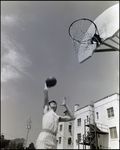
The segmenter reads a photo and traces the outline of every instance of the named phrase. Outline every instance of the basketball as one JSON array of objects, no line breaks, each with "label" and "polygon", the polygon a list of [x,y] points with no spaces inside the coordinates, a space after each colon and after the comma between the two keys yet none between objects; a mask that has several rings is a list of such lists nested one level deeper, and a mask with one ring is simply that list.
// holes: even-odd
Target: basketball
[{"label": "basketball", "polygon": [[46,86],[48,87],[52,87],[56,85],[57,81],[55,77],[48,77],[46,80]]}]

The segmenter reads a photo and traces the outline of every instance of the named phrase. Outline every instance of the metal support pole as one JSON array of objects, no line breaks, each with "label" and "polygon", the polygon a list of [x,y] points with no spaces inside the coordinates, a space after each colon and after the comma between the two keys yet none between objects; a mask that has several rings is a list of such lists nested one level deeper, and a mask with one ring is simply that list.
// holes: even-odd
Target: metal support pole
[{"label": "metal support pole", "polygon": [[26,126],[27,130],[27,134],[25,144],[25,149],[26,149],[28,137],[29,131],[31,128],[31,116],[27,121],[27,128]]},{"label": "metal support pole", "polygon": [[84,137],[84,149],[86,149],[86,118],[84,121],[84,134],[85,132]]},{"label": "metal support pole", "polygon": [[78,149],[80,149],[79,146],[79,139],[78,142]]},{"label": "metal support pole", "polygon": [[94,51],[94,53],[99,52],[113,52],[118,51],[120,50],[112,49],[97,49]]},{"label": "metal support pole", "polygon": [[[89,128],[89,133],[90,131],[89,135],[90,133],[90,149],[92,149],[91,144],[91,128]],[[90,117],[89,119],[89,126],[90,124]]]},{"label": "metal support pole", "polygon": [[105,45],[112,48],[113,49],[119,51],[119,49],[107,43],[103,42],[101,44]]},{"label": "metal support pole", "polygon": [[84,148],[84,134],[83,136],[83,150]]},{"label": "metal support pole", "polygon": [[28,128],[27,133],[25,145],[25,149],[26,149],[28,137],[29,131],[29,130]]},{"label": "metal support pole", "polygon": [[95,125],[95,149],[97,149],[97,131],[96,122]]},{"label": "metal support pole", "polygon": [[111,38],[110,40],[119,45],[119,43],[113,39]]}]

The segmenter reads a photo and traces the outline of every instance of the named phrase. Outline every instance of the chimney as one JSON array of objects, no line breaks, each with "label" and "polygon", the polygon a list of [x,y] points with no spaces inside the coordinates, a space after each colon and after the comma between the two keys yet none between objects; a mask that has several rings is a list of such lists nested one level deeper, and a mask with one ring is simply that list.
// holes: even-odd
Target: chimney
[{"label": "chimney", "polygon": [[80,108],[79,104],[75,104],[74,111],[76,111]]}]

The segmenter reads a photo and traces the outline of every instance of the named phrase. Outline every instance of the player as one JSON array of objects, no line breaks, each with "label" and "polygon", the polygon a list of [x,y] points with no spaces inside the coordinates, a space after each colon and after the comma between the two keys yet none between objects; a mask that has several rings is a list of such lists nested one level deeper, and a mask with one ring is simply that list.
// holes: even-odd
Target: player
[{"label": "player", "polygon": [[58,123],[61,122],[65,122],[74,120],[75,118],[74,114],[72,112],[68,106],[66,102],[66,98],[65,97],[63,98],[61,106],[64,106],[66,109],[68,113],[68,116],[59,116],[56,114],[57,106],[57,102],[55,101],[50,101],[49,103],[48,92],[48,88],[45,82],[44,93],[44,103],[43,110],[42,127],[42,131],[39,135],[36,142],[36,149],[57,149],[57,143],[56,136],[58,127]]}]

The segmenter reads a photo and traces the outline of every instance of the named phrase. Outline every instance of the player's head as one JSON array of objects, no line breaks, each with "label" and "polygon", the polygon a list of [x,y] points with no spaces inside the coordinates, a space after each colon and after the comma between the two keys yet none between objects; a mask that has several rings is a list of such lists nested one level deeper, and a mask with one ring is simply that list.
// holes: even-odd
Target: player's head
[{"label": "player's head", "polygon": [[54,110],[54,113],[56,111],[57,107],[57,102],[53,100],[49,102],[50,107]]}]

